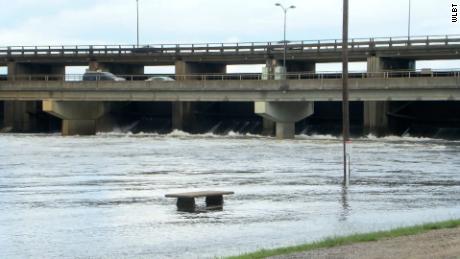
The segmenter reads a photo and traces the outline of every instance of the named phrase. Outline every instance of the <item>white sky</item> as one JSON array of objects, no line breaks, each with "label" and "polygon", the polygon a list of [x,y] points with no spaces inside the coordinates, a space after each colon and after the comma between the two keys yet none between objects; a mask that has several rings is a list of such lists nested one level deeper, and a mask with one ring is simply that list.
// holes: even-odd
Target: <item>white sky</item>
[{"label": "white sky", "polygon": [[[136,39],[136,0],[0,0],[0,46],[13,45],[135,44]],[[282,10],[274,5],[276,1],[258,0],[140,0],[140,33],[141,43],[170,43],[260,41],[279,41],[282,37]],[[355,38],[406,36],[408,20],[408,0],[350,0],[350,37]],[[290,10],[288,14],[288,40],[299,40],[335,39],[341,37],[342,0],[282,0],[283,5],[297,5],[296,10]],[[460,23],[451,23],[451,3],[460,4],[460,0],[412,0],[412,35],[435,35],[460,34]],[[434,64],[437,68],[450,67],[460,67],[459,61]],[[423,67],[430,66],[434,63],[426,63]],[[241,68],[232,66],[235,71]],[[333,65],[329,68],[338,67]]]}]

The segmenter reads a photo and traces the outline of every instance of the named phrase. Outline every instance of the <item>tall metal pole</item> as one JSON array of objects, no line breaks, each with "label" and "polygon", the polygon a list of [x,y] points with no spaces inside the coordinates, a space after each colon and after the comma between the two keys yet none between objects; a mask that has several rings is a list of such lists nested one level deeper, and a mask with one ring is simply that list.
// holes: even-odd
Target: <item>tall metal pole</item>
[{"label": "tall metal pole", "polygon": [[280,7],[283,11],[284,15],[284,28],[283,32],[284,36],[283,40],[284,44],[283,53],[283,65],[284,69],[286,69],[286,65],[287,47],[286,33],[287,29],[287,13],[289,9],[293,9],[297,8],[293,5],[292,5],[287,8],[285,8],[282,4],[278,3],[275,4],[275,5]]},{"label": "tall metal pole", "polygon": [[284,9],[283,7],[284,13],[284,41],[283,39],[284,45],[284,49],[283,62],[283,66],[286,70],[286,59],[287,49],[286,34],[286,30],[287,14],[287,10],[289,9]]},{"label": "tall metal pole", "polygon": [[348,178],[347,155],[347,143],[349,140],[349,103],[348,80],[348,20],[349,0],[343,0],[343,26],[342,59],[342,66],[343,70],[342,74],[343,82],[343,99],[342,103],[343,119],[343,155],[344,185],[348,185]]},{"label": "tall metal pole", "polygon": [[139,0],[136,0],[137,17],[137,45],[139,48]]},{"label": "tall metal pole", "polygon": [[408,9],[409,7],[408,20],[408,39],[410,39],[411,31],[411,0],[409,0],[409,5]]}]

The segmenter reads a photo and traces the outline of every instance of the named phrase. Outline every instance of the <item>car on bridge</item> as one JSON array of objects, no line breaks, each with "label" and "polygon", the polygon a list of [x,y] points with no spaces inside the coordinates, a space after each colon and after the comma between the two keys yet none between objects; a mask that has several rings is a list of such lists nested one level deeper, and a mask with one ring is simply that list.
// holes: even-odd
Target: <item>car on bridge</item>
[{"label": "car on bridge", "polygon": [[119,77],[109,72],[97,71],[88,71],[88,70],[84,73],[83,77],[83,81],[126,81],[126,79],[121,77]]},{"label": "car on bridge", "polygon": [[176,81],[172,78],[167,76],[152,76],[154,77],[150,77],[144,81]]},{"label": "car on bridge", "polygon": [[146,46],[139,46],[133,49],[132,48],[132,53],[137,54],[144,54],[161,53],[162,51],[162,49],[160,48],[153,47],[149,45],[144,45]]}]

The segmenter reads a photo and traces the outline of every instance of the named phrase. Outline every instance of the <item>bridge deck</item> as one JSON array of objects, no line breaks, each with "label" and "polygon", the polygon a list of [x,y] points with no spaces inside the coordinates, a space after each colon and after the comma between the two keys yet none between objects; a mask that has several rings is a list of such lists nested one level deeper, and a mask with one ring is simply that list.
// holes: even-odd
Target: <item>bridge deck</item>
[{"label": "bridge deck", "polygon": [[[83,82],[47,81],[0,81],[0,100],[45,100],[49,99],[67,101],[245,101],[249,102],[260,101],[340,101],[342,97],[341,93],[342,79],[312,79],[308,80],[287,80],[288,89],[283,88],[285,81],[272,80],[190,80],[166,82],[152,81],[135,81],[113,82],[107,81]],[[353,78],[349,80],[350,100],[355,101],[402,100],[460,100],[460,75],[454,76],[436,77],[386,78]]]},{"label": "bridge deck", "polygon": [[[0,47],[0,64],[5,64],[12,59],[23,62],[60,62],[71,65],[87,63],[89,58],[96,58],[100,61],[111,62],[135,62],[145,64],[173,64],[178,57],[190,60],[221,62],[229,64],[234,63],[263,63],[268,56],[282,57],[284,45],[279,42],[251,42],[247,43],[215,43],[181,44],[158,44],[138,46],[134,45],[83,45],[51,46],[16,46]],[[401,37],[354,39],[349,41],[350,61],[363,61],[371,54],[382,56],[418,59],[460,59],[460,35],[447,35],[443,36]],[[316,41],[292,41],[288,43],[287,48],[290,60],[306,60],[318,62],[327,61],[340,61],[341,45],[341,40],[320,40]]]}]

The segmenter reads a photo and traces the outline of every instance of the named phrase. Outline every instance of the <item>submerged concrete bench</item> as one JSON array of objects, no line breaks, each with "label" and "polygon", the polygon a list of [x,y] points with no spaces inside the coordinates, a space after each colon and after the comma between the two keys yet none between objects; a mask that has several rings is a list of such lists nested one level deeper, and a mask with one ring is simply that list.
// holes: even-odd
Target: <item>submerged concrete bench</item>
[{"label": "submerged concrete bench", "polygon": [[177,198],[177,206],[178,210],[191,212],[195,211],[195,198],[206,197],[206,209],[219,209],[223,208],[223,195],[229,195],[234,194],[234,192],[226,191],[202,191],[200,192],[191,192],[171,194],[166,194],[165,197],[170,198]]}]

